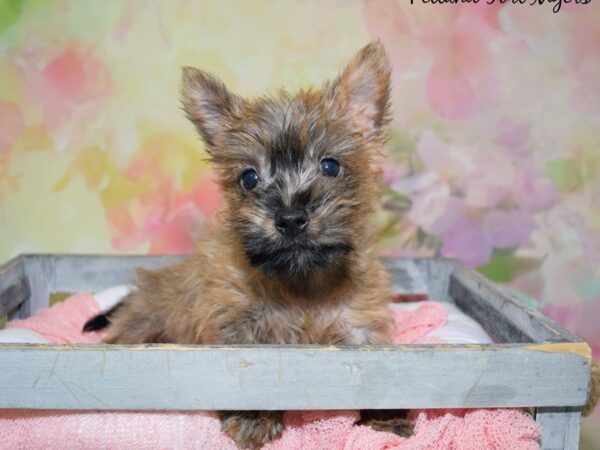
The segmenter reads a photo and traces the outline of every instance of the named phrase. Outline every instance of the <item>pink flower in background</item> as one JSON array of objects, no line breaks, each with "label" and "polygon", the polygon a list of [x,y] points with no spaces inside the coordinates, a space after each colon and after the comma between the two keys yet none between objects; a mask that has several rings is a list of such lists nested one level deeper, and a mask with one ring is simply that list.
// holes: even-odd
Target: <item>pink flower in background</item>
[{"label": "pink flower in background", "polygon": [[78,52],[71,48],[67,48],[48,63],[42,73],[43,78],[51,90],[66,103],[79,103],[106,95],[109,84],[109,76],[106,68],[90,51]]},{"label": "pink flower in background", "polygon": [[571,100],[574,108],[589,118],[593,118],[596,122],[600,122],[600,92],[596,89],[590,89],[590,86],[594,86],[600,78],[600,24],[600,12],[597,8],[593,10],[583,10],[575,7],[566,18],[567,22],[566,30],[568,31],[566,42],[567,42],[566,50],[572,72],[576,83],[571,95]]},{"label": "pink flower in background", "polygon": [[464,8],[456,11],[456,15],[449,21],[440,26],[424,27],[423,32],[433,59],[433,63],[426,82],[427,94],[432,107],[442,116],[455,120],[461,120],[472,116],[493,105],[497,88],[495,63],[489,45],[489,33],[487,24]]},{"label": "pink flower in background", "polygon": [[112,91],[110,72],[107,66],[94,53],[92,49],[80,49],[68,47],[57,54],[53,54],[53,49],[38,49],[30,54],[24,54],[15,62],[22,72],[24,103],[29,109],[41,108],[44,127],[53,138],[58,149],[78,145],[80,138],[87,133],[100,117]]},{"label": "pink flower in background", "polygon": [[168,179],[157,185],[151,191],[131,200],[126,204],[107,211],[107,218],[114,235],[112,242],[116,250],[132,250],[149,243],[149,254],[186,254],[192,252],[194,244],[221,203],[221,196],[210,174],[206,173],[189,192],[184,192]]},{"label": "pink flower in background", "polygon": [[502,117],[498,122],[496,129],[497,134],[496,137],[496,142],[501,146],[514,152],[522,151],[526,146],[529,140],[531,132],[531,123],[520,123],[508,117]]},{"label": "pink flower in background", "polygon": [[[578,303],[562,305],[549,305],[543,308],[544,314],[571,330],[577,330],[578,335],[585,340],[591,343],[600,343],[600,328],[598,325],[598,317],[600,317],[600,295],[593,300],[583,303]],[[600,358],[600,345],[596,345],[592,347],[594,359]]]},{"label": "pink flower in background", "polygon": [[422,172],[410,178],[396,182],[394,188],[409,195],[414,200],[408,217],[427,233],[441,236],[443,243],[441,255],[460,259],[470,266],[480,266],[489,261],[493,249],[525,245],[535,228],[534,214],[553,205],[556,198],[554,187],[525,162],[517,161],[493,148],[483,149],[447,144],[431,131],[425,131],[417,144],[417,153],[424,165]]},{"label": "pink flower in background", "polygon": [[[400,71],[408,69],[418,56],[420,49],[420,45],[413,33],[418,27],[413,26],[411,22],[411,17],[404,13],[399,1],[393,0],[363,0],[364,10],[364,16],[367,27],[372,35],[376,36],[384,42],[388,55],[395,70]],[[412,20],[416,17],[412,15]]]},{"label": "pink flower in background", "polygon": [[169,150],[161,152],[151,147],[149,151],[143,152],[129,164],[128,168],[122,174],[135,185],[149,186],[121,205],[107,211],[108,220],[114,235],[112,242],[115,248],[121,250],[131,250],[149,242],[149,254],[181,254],[190,253],[200,234],[205,231],[207,223],[222,204],[222,196],[215,182],[212,172],[206,171],[199,173],[190,189],[184,189],[179,186],[172,174],[165,170],[164,154]]},{"label": "pink flower in background", "polygon": [[54,187],[55,191],[63,190],[75,177],[83,177],[87,188],[98,193],[99,201],[105,212],[113,248],[119,251],[147,250],[151,253],[180,254],[191,252],[196,241],[207,229],[215,213],[222,203],[222,197],[211,171],[206,168],[205,155],[193,146],[169,134],[155,134],[146,139],[126,167],[120,168],[112,158],[111,153],[97,146],[80,152]]},{"label": "pink flower in background", "polygon": [[382,39],[390,56],[393,67],[399,73],[421,72],[425,62],[430,62],[426,75],[425,89],[429,106],[442,116],[454,120],[466,119],[494,105],[498,86],[496,63],[489,44],[498,33],[497,13],[503,5],[472,4],[464,5],[459,4],[447,9],[437,8],[433,17],[429,5],[421,7],[395,0],[374,1],[364,0],[366,23],[373,35]]}]

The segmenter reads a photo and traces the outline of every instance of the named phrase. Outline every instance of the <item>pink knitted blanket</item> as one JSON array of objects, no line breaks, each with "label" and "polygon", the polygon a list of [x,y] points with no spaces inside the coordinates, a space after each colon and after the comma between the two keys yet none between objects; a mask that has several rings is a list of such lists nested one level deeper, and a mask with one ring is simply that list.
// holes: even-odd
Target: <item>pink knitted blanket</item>
[{"label": "pink knitted blanket", "polygon": [[[539,429],[534,420],[524,412],[515,409],[431,410],[410,412],[416,420],[415,434],[408,439],[355,424],[359,418],[358,411],[304,411],[286,412],[284,418],[286,428],[281,438],[264,448],[268,450],[280,449],[409,450],[439,449],[472,450],[538,449]],[[142,412],[70,411],[48,410],[0,410],[0,449],[147,449],[235,449],[233,442],[221,432],[218,418],[211,412],[148,411]],[[33,330],[52,342],[65,343],[87,343],[100,341],[102,333],[80,333],[81,329],[86,320],[99,312],[97,304],[90,294],[78,294],[26,320],[10,322],[7,327]],[[432,342],[424,336],[429,332],[444,325],[447,311],[439,304],[425,301],[417,311],[395,311],[397,328],[393,342],[400,344]]]}]

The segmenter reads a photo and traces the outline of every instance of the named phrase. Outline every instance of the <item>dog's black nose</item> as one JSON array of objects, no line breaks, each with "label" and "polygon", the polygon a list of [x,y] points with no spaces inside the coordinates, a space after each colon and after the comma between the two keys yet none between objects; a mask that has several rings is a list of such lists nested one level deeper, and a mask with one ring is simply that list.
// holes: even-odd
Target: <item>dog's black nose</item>
[{"label": "dog's black nose", "polygon": [[292,238],[303,232],[307,227],[309,222],[307,212],[303,209],[297,209],[290,211],[281,211],[275,215],[275,224],[280,233],[288,237]]}]

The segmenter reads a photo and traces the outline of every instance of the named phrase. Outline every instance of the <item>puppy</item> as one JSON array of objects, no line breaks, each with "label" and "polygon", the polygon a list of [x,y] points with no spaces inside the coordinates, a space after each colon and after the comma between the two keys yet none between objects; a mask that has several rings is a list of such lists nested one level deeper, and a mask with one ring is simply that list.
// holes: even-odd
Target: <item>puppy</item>
[{"label": "puppy", "polygon": [[[250,100],[230,92],[223,83],[203,71],[187,67],[183,69],[182,101],[185,112],[197,129],[213,162],[225,200],[215,239],[201,244],[196,254],[181,263],[155,271],[139,271],[138,292],[113,314],[107,343],[122,344],[155,343],[212,344],[390,344],[392,319],[388,305],[391,299],[391,282],[375,251],[371,217],[377,202],[378,177],[375,159],[387,140],[386,127],[389,121],[390,70],[382,44],[374,42],[359,51],[336,79],[317,89],[304,90],[294,95],[285,92]],[[282,434],[282,413],[278,411],[221,411],[222,429],[242,448],[257,448]]]}]

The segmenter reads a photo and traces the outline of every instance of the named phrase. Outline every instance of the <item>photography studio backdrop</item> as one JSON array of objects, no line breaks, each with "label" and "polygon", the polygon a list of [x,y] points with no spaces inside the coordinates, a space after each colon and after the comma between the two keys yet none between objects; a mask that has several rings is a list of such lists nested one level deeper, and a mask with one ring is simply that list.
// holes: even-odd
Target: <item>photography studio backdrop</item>
[{"label": "photography studio backdrop", "polygon": [[293,90],[331,79],[354,52],[371,39],[382,38],[393,66],[393,125],[387,158],[382,163],[382,205],[377,217],[381,251],[389,255],[454,257],[495,280],[523,293],[524,302],[534,298],[545,313],[592,343],[595,357],[600,359],[600,8],[595,4],[564,4],[556,14],[550,5],[425,4],[406,0],[356,1],[114,1],[0,1],[0,261],[23,252],[189,254],[196,240],[208,234],[214,214],[222,202],[201,144],[179,106],[180,66],[192,65],[216,74],[232,89],[248,97],[283,87]]}]

